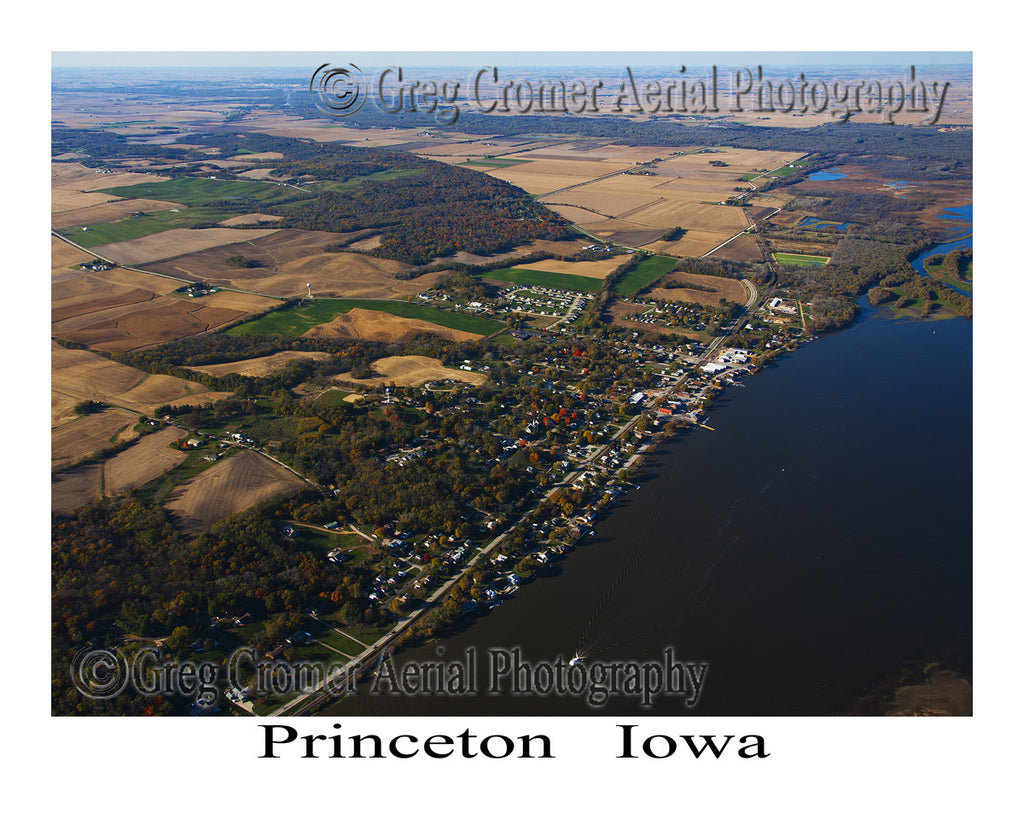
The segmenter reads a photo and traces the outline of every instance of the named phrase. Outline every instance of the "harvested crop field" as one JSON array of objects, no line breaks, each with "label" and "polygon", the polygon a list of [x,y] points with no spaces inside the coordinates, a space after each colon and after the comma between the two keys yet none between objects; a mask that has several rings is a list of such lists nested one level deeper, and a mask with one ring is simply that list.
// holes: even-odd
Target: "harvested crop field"
[{"label": "harvested crop field", "polygon": [[262,181],[268,180],[274,178],[271,176],[273,169],[271,168],[255,168],[250,170],[239,172],[236,176],[249,180]]},{"label": "harvested crop field", "polygon": [[176,286],[174,282],[124,270],[91,272],[79,269],[75,272],[66,272],[51,279],[51,322],[56,326],[67,319],[99,312],[108,308],[122,306],[134,308],[159,296],[171,292]]},{"label": "harvested crop field", "polygon": [[51,425],[56,426],[61,422],[73,417],[72,407],[84,400],[97,400],[134,413],[150,415],[156,407],[166,403],[207,404],[229,395],[225,392],[209,392],[203,384],[166,375],[150,375],[131,367],[109,360],[89,351],[65,349],[52,341],[51,346]]},{"label": "harvested crop field", "polygon": [[225,227],[233,227],[245,225],[254,225],[263,222],[273,222],[281,220],[283,216],[255,213],[249,213],[236,216],[223,220],[219,224]]},{"label": "harvested crop field", "polygon": [[645,247],[664,235],[669,228],[663,227],[650,227],[622,219],[608,219],[599,221],[580,223],[582,228],[601,240],[620,244],[630,247],[643,247],[659,252],[664,249],[654,245],[649,248]]},{"label": "harvested crop field", "polygon": [[406,341],[421,333],[427,333],[458,342],[479,339],[481,335],[439,325],[417,319],[397,316],[377,311],[360,308],[354,308],[347,313],[340,315],[331,321],[315,327],[302,335],[309,338],[358,338],[375,341]]},{"label": "harvested crop field", "polygon": [[752,234],[742,234],[728,244],[712,253],[710,258],[739,262],[762,262],[762,255],[756,239]]},{"label": "harvested crop field", "polygon": [[61,213],[89,208],[102,206],[117,198],[109,194],[97,192],[84,192],[68,188],[52,188],[51,193],[51,219],[55,219]]},{"label": "harvested crop field", "polygon": [[374,234],[363,239],[357,240],[348,245],[348,249],[366,252],[374,249],[380,245],[383,240],[383,234]]},{"label": "harvested crop field", "polygon": [[627,261],[628,256],[609,254],[608,258],[592,261],[563,261],[555,259],[549,259],[527,264],[516,265],[516,269],[527,270],[540,270],[553,273],[582,276],[591,278],[602,279]]},{"label": "harvested crop field", "polygon": [[167,177],[151,175],[143,173],[121,172],[108,173],[89,168],[79,163],[62,163],[52,162],[51,167],[51,186],[83,191],[94,191],[109,187],[134,185],[142,183],[153,183],[165,181]]},{"label": "harvested crop field", "polygon": [[209,529],[216,522],[260,502],[282,495],[296,492],[305,484],[288,470],[252,450],[243,450],[211,467],[177,487],[170,495],[164,505],[179,526],[189,532],[198,533]]},{"label": "harvested crop field", "polygon": [[111,185],[132,185],[143,181],[150,182],[167,178],[135,173],[101,173],[77,163],[64,163],[52,162],[51,167],[51,200],[52,226],[57,229],[96,224],[100,222],[118,219],[134,211],[164,209],[174,207],[173,203],[163,201],[129,200],[101,189]]},{"label": "harvested crop field", "polygon": [[98,204],[93,204],[55,212],[51,217],[51,225],[53,229],[60,230],[69,228],[94,225],[123,219],[136,212],[149,212],[174,208],[176,204],[157,200],[135,199],[119,199]]},{"label": "harvested crop field", "polygon": [[[62,415],[59,425],[53,427],[51,433],[51,468],[60,469],[78,462],[103,449],[131,439],[138,434],[132,430],[138,419],[138,414],[120,408],[109,408],[99,412],[77,417],[66,410]],[[64,401],[50,407],[52,411],[64,406]],[[79,403],[75,400],[67,409]]]},{"label": "harvested crop field", "polygon": [[[546,194],[585,182],[585,177],[567,174],[557,175],[536,171],[532,162],[530,165],[519,165],[488,170],[489,175],[505,180],[529,193],[541,195]],[[530,171],[518,169],[530,168]]]},{"label": "harvested crop field", "polygon": [[652,242],[643,249],[654,252],[663,253],[683,257],[700,257],[710,252],[731,238],[735,234],[695,230],[688,230],[682,238],[674,240]]},{"label": "harvested crop field", "polygon": [[324,352],[283,351],[272,355],[219,364],[208,365],[200,367],[189,367],[188,369],[216,376],[234,373],[249,377],[263,377],[287,368],[292,362],[310,359],[320,361],[330,359],[332,354]]},{"label": "harvested crop field", "polygon": [[283,154],[276,151],[264,151],[266,152],[246,153],[240,153],[229,157],[233,160],[251,163],[259,163],[283,159]]},{"label": "harvested crop field", "polygon": [[650,206],[660,201],[660,197],[649,192],[641,194],[619,193],[609,193],[593,190],[589,186],[553,194],[537,200],[548,206],[555,205],[567,206],[577,208],[610,218],[622,217],[646,206]]},{"label": "harvested crop field", "polygon": [[95,256],[87,251],[81,250],[54,236],[51,236],[51,269],[53,274],[69,274],[71,270],[80,271],[80,264],[90,262]]},{"label": "harvested crop field", "polygon": [[388,357],[376,360],[371,366],[381,376],[368,379],[355,380],[346,375],[334,377],[336,381],[366,385],[393,384],[397,386],[415,387],[431,381],[455,380],[479,386],[487,380],[486,374],[445,367],[438,359],[416,355]]},{"label": "harvested crop field", "polygon": [[[733,179],[742,174],[763,169],[773,170],[802,158],[806,154],[776,150],[759,150],[743,148],[718,148],[712,153],[698,153],[669,158],[658,165],[658,172],[683,177],[701,174]],[[716,167],[709,164],[713,160],[725,162],[727,167]]]},{"label": "harvested crop field", "polygon": [[[108,352],[129,351],[216,329],[245,318],[257,312],[216,307],[213,301],[203,303],[167,296],[144,307],[122,303],[82,315],[77,315],[52,324],[52,335]],[[265,307],[273,306],[268,300]]]},{"label": "harvested crop field", "polygon": [[[735,194],[738,177],[761,168],[778,168],[803,156],[793,152],[726,149],[676,156],[670,149],[641,146],[636,147],[601,144],[589,149],[564,145],[516,154],[516,158],[533,160],[529,163],[490,169],[486,172],[541,196],[541,201],[591,234],[604,240],[681,256],[702,256],[748,226],[742,209],[720,205]],[[673,242],[657,242],[666,231],[677,226],[687,231],[687,236]],[[637,163],[659,160],[633,172]]]},{"label": "harvested crop field", "polygon": [[[354,234],[345,234],[294,230],[268,231],[261,230],[235,230],[236,242],[215,248],[178,256],[146,266],[154,272],[282,297],[304,296],[310,283],[313,295],[361,298],[388,298],[418,294],[436,284],[444,274],[433,273],[407,280],[398,279],[395,275],[410,270],[411,266],[401,262],[348,252],[328,252],[323,248],[350,240]],[[241,255],[261,266],[239,269],[227,261],[233,255]]]},{"label": "harvested crop field", "polygon": [[628,218],[632,221],[642,224],[670,227],[674,226],[691,227],[710,232],[717,232],[732,235],[747,228],[748,224],[742,208],[738,207],[705,204],[671,198],[666,198],[661,201],[630,214]]},{"label": "harvested crop field", "polygon": [[144,264],[193,252],[235,243],[244,238],[250,240],[275,233],[275,229],[246,229],[244,235],[240,235],[238,230],[230,228],[216,228],[198,229],[176,228],[134,239],[97,246],[96,252],[121,264],[130,266]]},{"label": "harvested crop field", "polygon": [[53,477],[51,485],[51,513],[65,515],[100,498],[101,493],[102,467],[98,464],[89,464],[65,471]]},{"label": "harvested crop field", "polygon": [[581,224],[595,220],[600,215],[588,210],[574,206],[569,206],[553,204],[545,201],[544,205],[557,214],[570,221],[576,224]]},{"label": "harvested crop field", "polygon": [[170,444],[184,436],[186,431],[170,425],[143,437],[129,448],[103,463],[103,490],[105,495],[110,496],[137,488],[158,477],[184,461],[187,456],[185,452],[171,448]]},{"label": "harvested crop field", "polygon": [[[718,306],[721,298],[739,304],[745,304],[749,296],[746,287],[738,280],[721,277],[687,273],[676,271],[663,278],[662,283],[675,282],[685,286],[676,288],[657,287],[648,292],[648,297],[655,300],[670,302],[693,302],[708,306]],[[689,289],[684,285],[695,285],[697,289]]]},{"label": "harvested crop field", "polygon": [[193,299],[172,292],[182,284],[166,278],[120,268],[97,272],[59,268],[55,265],[51,288],[51,335],[109,352],[123,352],[223,327],[227,324],[260,314],[277,304],[276,300],[253,295],[224,291]]}]

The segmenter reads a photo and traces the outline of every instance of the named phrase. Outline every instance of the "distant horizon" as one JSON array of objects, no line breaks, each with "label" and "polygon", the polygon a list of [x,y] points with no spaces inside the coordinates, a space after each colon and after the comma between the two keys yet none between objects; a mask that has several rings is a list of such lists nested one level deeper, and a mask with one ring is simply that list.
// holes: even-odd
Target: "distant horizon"
[{"label": "distant horizon", "polygon": [[667,52],[622,52],[474,51],[400,52],[396,51],[306,52],[90,52],[53,51],[51,55],[51,68],[144,69],[307,69],[312,61],[366,62],[385,65],[402,62],[412,67],[459,68],[472,65],[501,63],[518,67],[611,67],[627,64],[643,67],[659,67],[681,63],[708,67],[717,64],[758,64],[778,66],[825,66],[880,67],[914,65],[973,67],[973,52],[897,52],[885,51],[795,52],[791,51]]}]

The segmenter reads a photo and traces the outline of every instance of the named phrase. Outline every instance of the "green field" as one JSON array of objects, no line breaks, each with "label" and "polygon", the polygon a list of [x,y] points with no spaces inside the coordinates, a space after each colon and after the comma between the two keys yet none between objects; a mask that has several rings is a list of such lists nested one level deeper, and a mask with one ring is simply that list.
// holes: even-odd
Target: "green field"
[{"label": "green field", "polygon": [[775,257],[780,264],[801,266],[824,265],[829,261],[829,257],[813,255],[788,253],[775,253]]},{"label": "green field", "polygon": [[[763,174],[757,172],[745,173],[738,178],[742,181],[751,181],[763,177],[773,177],[782,178],[798,172],[811,164],[808,160],[799,160],[776,169]],[[795,167],[787,167],[792,164]]]},{"label": "green field", "polygon": [[365,182],[382,182],[405,177],[414,176],[423,172],[418,169],[390,169],[363,176],[357,176],[341,181],[321,180],[308,184],[309,191],[348,192]]},{"label": "green field", "polygon": [[293,526],[294,532],[291,543],[301,547],[321,551],[325,553],[337,548],[343,548],[347,549],[367,545],[367,541],[351,531],[331,532],[308,528],[301,526]]},{"label": "green field", "polygon": [[675,265],[677,261],[674,257],[651,256],[640,261],[617,281],[612,289],[616,295],[625,296],[630,296],[667,274]]},{"label": "green field", "polygon": [[399,301],[362,299],[316,299],[313,303],[271,312],[251,321],[230,328],[225,333],[230,336],[263,335],[281,335],[287,337],[298,337],[313,327],[327,322],[355,308],[380,311],[401,317],[418,319],[445,327],[488,336],[505,328],[504,324],[479,317],[439,309],[424,305]]},{"label": "green field", "polygon": [[517,159],[480,159],[478,160],[469,160],[458,164],[475,167],[477,166],[493,168],[504,168],[520,164],[530,163],[533,160]]},{"label": "green field", "polygon": [[[768,173],[767,176],[780,177],[785,177],[796,173],[811,164],[809,161],[797,161],[783,166]],[[788,165],[792,165],[794,167],[788,167]]]},{"label": "green field", "polygon": [[349,403],[344,400],[352,392],[338,389],[330,389],[318,397],[313,403],[319,407],[326,408],[340,406]]},{"label": "green field", "polygon": [[234,180],[222,180],[194,177],[182,177],[159,182],[149,182],[105,189],[101,191],[122,197],[155,199],[190,206],[202,206],[219,200],[242,199],[253,199],[265,204],[277,204],[311,196],[311,193],[276,183]]},{"label": "green field", "polygon": [[[220,208],[197,207],[184,209],[177,212],[167,210],[148,212],[139,217],[129,217],[111,222],[88,226],[88,231],[72,228],[61,232],[83,247],[94,247],[100,245],[134,239],[175,228],[188,228],[195,224],[217,222],[237,214]],[[244,232],[240,231],[240,241],[245,238]]]},{"label": "green field", "polygon": [[527,286],[538,286],[556,289],[580,291],[585,292],[596,292],[601,289],[602,279],[568,274],[555,273],[539,270],[530,270],[515,268],[503,268],[501,269],[484,271],[476,274],[478,277],[501,281],[506,281]]}]

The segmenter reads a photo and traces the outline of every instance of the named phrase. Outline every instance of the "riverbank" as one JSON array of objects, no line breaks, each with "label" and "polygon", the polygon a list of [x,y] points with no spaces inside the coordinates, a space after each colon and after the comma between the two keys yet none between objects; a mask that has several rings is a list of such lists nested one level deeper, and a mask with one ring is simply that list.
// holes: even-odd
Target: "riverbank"
[{"label": "riverbank", "polygon": [[[674,645],[677,655],[710,662],[709,680],[695,715],[846,714],[860,695],[911,657],[923,657],[952,642],[971,650],[971,507],[936,500],[970,496],[971,323],[891,321],[867,307],[852,328],[803,347],[721,396],[714,410],[714,432],[698,429],[664,442],[636,473],[637,486],[595,524],[593,536],[464,632],[404,652],[395,659],[415,663],[462,655],[467,647],[520,647],[527,658],[549,660],[579,652],[595,660],[644,660]],[[598,712],[571,696],[387,697],[361,691],[328,707],[328,714],[627,715],[682,713],[677,701],[666,699],[647,712],[627,698],[616,698]]]}]

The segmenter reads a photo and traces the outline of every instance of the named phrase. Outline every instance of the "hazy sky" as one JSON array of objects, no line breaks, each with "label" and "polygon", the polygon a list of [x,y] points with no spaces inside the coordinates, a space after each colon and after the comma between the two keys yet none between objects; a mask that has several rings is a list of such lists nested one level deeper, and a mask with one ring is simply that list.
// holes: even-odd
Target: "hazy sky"
[{"label": "hazy sky", "polygon": [[365,52],[210,52],[56,52],[52,53],[52,67],[286,67],[307,68],[314,62],[362,62],[368,65],[404,64],[414,66],[504,65],[509,66],[575,65],[598,66],[691,64],[696,65],[912,65],[933,65],[972,64],[972,52],[850,51],[827,52],[763,51],[734,52],[651,51],[605,52],[576,51],[564,52],[453,51]]}]

